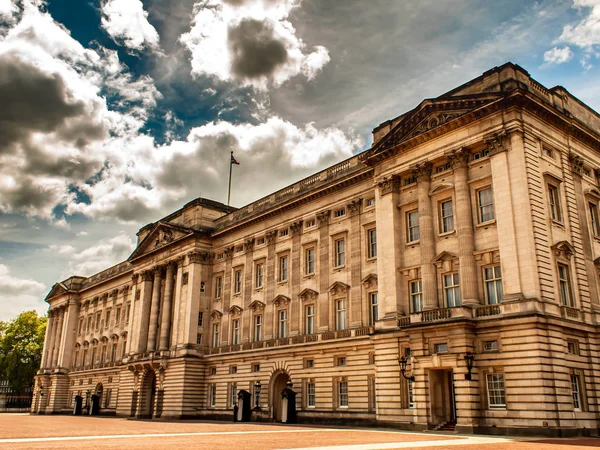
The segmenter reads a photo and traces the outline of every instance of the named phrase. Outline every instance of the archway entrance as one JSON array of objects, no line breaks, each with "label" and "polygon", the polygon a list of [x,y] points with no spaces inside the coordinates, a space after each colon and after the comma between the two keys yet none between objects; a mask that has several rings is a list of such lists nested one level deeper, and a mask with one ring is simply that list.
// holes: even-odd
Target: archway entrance
[{"label": "archway entrance", "polygon": [[103,397],[103,387],[102,383],[98,383],[95,388],[94,393],[95,394],[97,398],[97,402],[98,408],[99,410],[101,408]]},{"label": "archway entrance", "polygon": [[273,374],[271,379],[270,386],[270,397],[271,415],[272,419],[278,422],[282,421],[282,392],[286,387],[286,383],[290,380],[290,376],[286,372],[282,371],[278,371]]},{"label": "archway entrance", "polygon": [[155,407],[156,389],[156,373],[152,370],[147,370],[143,378],[141,388],[140,410],[138,417],[144,419],[151,419],[153,416]]}]

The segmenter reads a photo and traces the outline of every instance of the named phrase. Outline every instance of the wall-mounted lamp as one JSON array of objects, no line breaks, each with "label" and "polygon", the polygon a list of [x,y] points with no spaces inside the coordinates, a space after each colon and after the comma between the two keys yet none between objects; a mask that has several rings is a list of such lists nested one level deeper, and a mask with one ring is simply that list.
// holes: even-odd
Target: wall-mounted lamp
[{"label": "wall-mounted lamp", "polygon": [[408,359],[404,356],[401,357],[397,359],[400,365],[401,371],[402,376],[406,379],[413,382],[415,381],[415,377],[413,376],[407,376],[406,373],[406,368],[408,361]]},{"label": "wall-mounted lamp", "polygon": [[471,381],[472,379],[472,371],[475,358],[475,353],[468,351],[464,354],[464,358],[466,362],[468,373],[464,375],[466,380]]}]

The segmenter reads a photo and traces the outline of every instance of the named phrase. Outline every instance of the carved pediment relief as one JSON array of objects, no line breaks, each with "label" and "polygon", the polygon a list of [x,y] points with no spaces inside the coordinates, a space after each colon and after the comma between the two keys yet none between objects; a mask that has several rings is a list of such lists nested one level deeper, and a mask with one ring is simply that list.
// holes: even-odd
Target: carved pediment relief
[{"label": "carved pediment relief", "polygon": [[243,310],[240,306],[236,305],[234,305],[230,307],[228,312],[229,312],[230,315],[239,315],[241,314]]},{"label": "carved pediment relief", "polygon": [[223,314],[219,311],[217,310],[213,310],[210,316],[213,321],[217,321],[220,320]]},{"label": "carved pediment relief", "polygon": [[263,302],[256,300],[249,305],[249,308],[253,311],[260,311],[264,310],[265,305]]},{"label": "carved pediment relief", "polygon": [[552,246],[551,248],[557,257],[563,257],[569,259],[575,252],[574,247],[567,241],[560,241]]},{"label": "carved pediment relief", "polygon": [[369,288],[377,284],[378,282],[378,278],[376,274],[369,274],[362,280],[362,284],[367,288]]},{"label": "carved pediment relief", "polygon": [[193,234],[193,230],[182,226],[164,222],[159,222],[154,227],[142,241],[129,258],[131,260],[139,257],[158,249],[165,247],[190,235]]},{"label": "carved pediment relief", "polygon": [[302,301],[310,301],[314,300],[319,296],[318,292],[308,288],[306,288],[300,292],[298,296],[301,300]]},{"label": "carved pediment relief", "polygon": [[458,111],[438,112],[431,114],[425,118],[411,131],[405,136],[403,140],[406,140],[429,131],[454,119],[459,117],[468,112],[468,110],[460,110]]},{"label": "carved pediment relief", "polygon": [[48,295],[46,296],[46,300],[63,294],[67,292],[67,288],[61,283],[55,283]]},{"label": "carved pediment relief", "polygon": [[335,296],[335,295],[346,294],[351,286],[341,282],[335,282],[328,289],[331,294]]},{"label": "carved pediment relief", "polygon": [[429,195],[434,195],[438,193],[453,189],[455,185],[448,183],[443,182],[436,185],[430,190]]},{"label": "carved pediment relief", "polygon": [[279,295],[273,300],[273,304],[277,306],[281,306],[286,305],[290,302],[291,299],[288,297],[283,295]]},{"label": "carved pediment relief", "polygon": [[443,251],[433,259],[432,263],[444,271],[450,271],[455,269],[454,265],[458,263],[458,256],[452,253],[445,251]]}]

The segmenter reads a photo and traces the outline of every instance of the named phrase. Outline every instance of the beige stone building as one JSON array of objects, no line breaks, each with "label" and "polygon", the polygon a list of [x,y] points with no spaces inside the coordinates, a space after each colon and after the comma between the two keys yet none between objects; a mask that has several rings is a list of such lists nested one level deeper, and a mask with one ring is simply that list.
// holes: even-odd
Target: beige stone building
[{"label": "beige stone building", "polygon": [[239,390],[250,393],[255,419],[283,420],[281,391],[292,381],[299,421],[375,422],[413,429],[431,429],[442,425],[464,431],[492,432],[597,433],[600,419],[600,358],[599,321],[600,220],[599,216],[600,116],[561,87],[547,88],[534,81],[524,69],[508,63],[378,126],[369,150],[237,210],[204,198],[192,201],[178,211],[139,230],[137,248],[128,260],[89,278],[73,277],[55,285],[47,298],[50,318],[41,370],[36,380],[33,412],[54,413],[72,410],[75,395],[99,394],[101,412],[136,417],[187,418],[229,418]]}]

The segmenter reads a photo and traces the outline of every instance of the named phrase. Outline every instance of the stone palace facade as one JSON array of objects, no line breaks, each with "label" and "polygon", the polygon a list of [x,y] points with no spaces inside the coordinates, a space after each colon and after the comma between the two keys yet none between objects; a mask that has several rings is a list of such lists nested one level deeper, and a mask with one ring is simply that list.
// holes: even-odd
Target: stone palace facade
[{"label": "stone palace facade", "polygon": [[416,430],[446,427],[487,433],[524,432],[555,434],[597,433],[600,421],[600,217],[600,116],[560,86],[548,90],[517,65],[506,63],[437,98],[424,100],[414,109],[375,128],[371,149],[239,209],[198,198],[167,217],[143,227],[138,234],[138,246],[128,260],[88,278],[74,276],[55,285],[47,298],[50,316],[41,369],[37,375],[32,411],[45,414],[71,411],[75,396],[98,395],[100,412],[140,418],[230,418],[239,391],[248,391],[253,403],[253,420],[282,420],[282,392],[292,381],[298,421],[386,424]]}]

